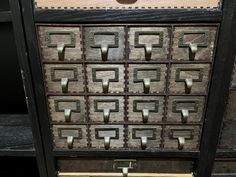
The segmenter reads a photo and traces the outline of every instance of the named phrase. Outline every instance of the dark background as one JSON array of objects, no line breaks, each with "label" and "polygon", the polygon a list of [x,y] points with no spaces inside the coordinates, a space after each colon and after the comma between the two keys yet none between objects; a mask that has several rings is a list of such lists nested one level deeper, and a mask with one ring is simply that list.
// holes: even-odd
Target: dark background
[{"label": "dark background", "polygon": [[[27,110],[22,82],[21,78],[19,65],[17,60],[16,45],[15,46],[13,31],[11,22],[1,22],[0,25],[0,114],[27,114]],[[0,177],[11,177],[22,176],[27,177],[25,176],[37,177],[39,176],[38,171],[37,163],[35,157],[5,157],[0,155]],[[10,11],[8,0],[0,0],[0,12],[6,11]]]}]

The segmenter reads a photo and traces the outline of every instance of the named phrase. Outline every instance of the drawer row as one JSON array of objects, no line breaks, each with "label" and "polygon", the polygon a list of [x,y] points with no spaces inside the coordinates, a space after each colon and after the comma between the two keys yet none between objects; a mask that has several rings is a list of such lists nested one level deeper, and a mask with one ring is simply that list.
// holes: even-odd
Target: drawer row
[{"label": "drawer row", "polygon": [[[136,60],[145,60],[147,61],[152,60],[154,61],[171,59],[174,60],[188,60],[192,61],[197,60],[212,60],[214,52],[217,30],[218,30],[217,26],[175,26],[172,28],[171,26],[147,27],[128,27],[128,30],[125,26],[90,26],[78,27],[71,25],[71,27],[65,26],[38,26],[38,32],[41,49],[42,59],[47,61],[51,61],[55,60],[60,61],[78,61],[84,59],[90,61],[99,61]],[[127,29],[128,33],[125,32]]]},{"label": "drawer row", "polygon": [[[140,65],[136,64],[129,64],[128,66],[121,64],[87,64],[85,67],[81,64],[43,64],[46,84],[46,92],[51,93],[82,93],[86,91],[90,93],[122,93],[126,92],[135,93],[165,93],[166,91],[170,94],[206,94],[208,87],[209,77],[211,65],[209,64],[172,64],[168,66],[164,64],[144,64]],[[125,89],[125,84],[127,84],[127,92]]]},{"label": "drawer row", "polygon": [[182,150],[190,149],[191,150],[197,150],[199,145],[200,133],[200,126],[178,125],[165,125],[164,127],[156,125],[128,125],[125,127],[122,125],[57,125],[53,125],[52,130],[53,131],[54,145],[55,148],[72,149],[83,148],[106,149],[106,150],[113,149],[125,149],[129,148],[138,149],[155,149],[160,148]]},{"label": "drawer row", "polygon": [[[113,123],[117,123],[132,122],[145,124],[148,123],[160,123],[164,122],[175,123],[200,123],[203,118],[205,103],[205,97],[201,96],[169,96],[167,100],[162,96],[129,96],[127,100],[122,96],[89,96],[87,101],[84,96],[49,96],[48,99],[49,107],[49,111],[51,122],[56,123],[81,123],[104,123],[108,124]],[[166,103],[166,114],[164,109]],[[126,106],[125,101],[127,104]]]}]

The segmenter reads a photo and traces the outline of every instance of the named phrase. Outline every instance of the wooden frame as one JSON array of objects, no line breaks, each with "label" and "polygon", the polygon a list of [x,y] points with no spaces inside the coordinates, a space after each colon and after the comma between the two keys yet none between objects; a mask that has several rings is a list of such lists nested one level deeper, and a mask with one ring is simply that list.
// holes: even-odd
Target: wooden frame
[{"label": "wooden frame", "polygon": [[[24,61],[32,71],[27,73],[25,77],[28,79],[30,87],[26,92],[33,95],[30,100],[34,103],[29,108],[34,115],[35,123],[32,128],[40,132],[40,137],[36,136],[38,144],[42,143],[44,152],[44,161],[41,162],[46,164],[48,177],[57,177],[55,158],[60,157],[67,156],[78,156],[87,157],[92,156],[122,158],[135,157],[152,158],[167,157],[190,158],[198,161],[195,163],[194,174],[197,177],[210,177],[215,157],[217,144],[228,92],[234,58],[233,43],[235,45],[236,37],[232,30],[236,28],[236,0],[223,0],[223,10],[191,9],[192,10],[182,9],[169,9],[171,10],[158,9],[114,10],[72,10],[34,10],[34,6],[32,0],[21,0],[22,11],[29,61]],[[207,23],[221,23],[220,32],[211,85],[205,122],[200,151],[139,151],[118,151],[107,151],[103,150],[99,151],[81,150],[64,151],[60,150],[53,151],[52,139],[49,120],[48,122],[47,104],[45,100],[45,96],[38,47],[35,23],[95,23],[113,23],[159,23],[163,22],[170,23],[175,23],[179,22],[184,23],[194,22]],[[20,36],[25,36],[21,32]],[[219,85],[219,80],[222,83]],[[18,44],[19,50],[21,50]]]}]

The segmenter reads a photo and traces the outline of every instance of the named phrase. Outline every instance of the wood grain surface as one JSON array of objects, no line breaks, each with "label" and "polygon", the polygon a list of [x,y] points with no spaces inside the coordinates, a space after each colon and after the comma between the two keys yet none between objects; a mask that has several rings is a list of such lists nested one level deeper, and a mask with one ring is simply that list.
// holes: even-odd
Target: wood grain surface
[{"label": "wood grain surface", "polygon": [[[190,60],[189,53],[189,47],[185,47],[179,46],[179,42],[182,34],[180,33],[187,33],[182,36],[183,38],[183,43],[187,45],[191,43],[196,44],[201,44],[205,43],[207,45],[203,47],[199,45],[198,45],[198,49],[195,56],[194,60],[212,60],[214,52],[216,37],[216,35],[217,27],[201,27],[194,26],[190,27],[176,27],[175,26],[173,35],[172,58],[174,60]],[[198,34],[202,32],[206,33],[206,37],[204,34]],[[188,34],[188,33],[192,33],[193,34]]]},{"label": "wood grain surface", "polygon": [[[186,78],[198,79],[199,77],[199,71],[191,71],[191,69],[202,69],[202,73],[203,77],[202,76],[202,81],[198,82],[194,82],[193,80],[193,85],[191,91],[191,93],[198,93],[205,94],[208,88],[209,79],[210,69],[210,65],[206,64],[172,64],[171,69],[170,78],[170,82],[169,89],[170,93],[180,93],[185,94],[185,83],[184,81],[178,82],[176,82],[176,72],[178,68],[182,69],[186,69],[188,71],[181,71],[180,74],[180,79],[188,79]],[[188,70],[189,68],[189,72]]]},{"label": "wood grain surface", "polygon": [[[61,81],[53,81],[51,70],[53,68],[55,68],[56,70],[55,72],[56,78],[60,79],[63,78],[72,78],[76,75],[75,74],[71,69],[73,69],[78,72],[77,73],[76,77],[77,81],[69,81],[68,86],[68,92],[71,93],[75,92],[73,93],[83,92],[84,90],[84,81],[82,65],[76,64],[46,64],[44,65],[45,83],[46,91],[56,93],[54,92],[62,93]],[[63,68],[65,68],[65,70],[57,70]]]},{"label": "wood grain surface", "polygon": [[196,0],[194,1],[190,0],[186,1],[180,0],[157,0],[159,1],[153,0],[138,0],[137,2],[129,4],[122,4],[115,0],[86,0],[88,1],[80,0],[62,0],[58,1],[52,0],[35,0],[36,4],[36,7],[45,8],[58,8],[71,7],[78,8],[76,7],[83,8],[137,8],[168,8],[218,8],[220,4],[220,0],[206,0],[208,1],[202,0]]},{"label": "wood grain surface", "polygon": [[188,101],[192,101],[195,103],[178,103],[176,106],[177,109],[180,110],[182,109],[193,110],[196,105],[196,112],[189,112],[189,116],[186,123],[199,122],[201,121],[203,117],[203,113],[205,104],[205,98],[196,96],[195,97],[191,96],[190,97],[182,96],[170,96],[168,99],[168,106],[167,111],[168,109],[167,116],[167,121],[170,122],[175,122],[181,123],[182,121],[181,116],[181,112],[176,112],[173,110],[174,102],[177,101],[183,101],[181,100]]},{"label": "wood grain surface", "polygon": [[[85,100],[86,99],[82,96],[49,96],[48,98],[49,110],[51,121],[56,122],[65,122],[65,117],[64,112],[63,110],[67,109],[71,109],[72,111],[71,116],[71,122],[85,122],[86,120]],[[78,111],[77,108],[77,103],[75,102],[79,102],[79,109]],[[57,105],[60,110],[56,110]],[[76,112],[72,110],[76,110]]]},{"label": "wood grain surface", "polygon": [[[164,110],[164,97],[150,96],[129,96],[128,101],[128,118],[129,122],[136,122],[143,123],[142,112],[143,109],[147,109],[150,110],[149,113],[148,122],[162,122]],[[156,111],[155,105],[157,101],[158,105],[158,109]],[[137,105],[135,109],[134,105],[134,102],[136,102],[137,100]]]},{"label": "wood grain surface", "polygon": [[[56,44],[54,45],[63,44],[70,44],[72,41],[71,37],[68,33],[64,34],[61,33],[69,32],[74,34],[75,39],[75,46],[73,47],[65,47],[64,61],[70,61],[81,60],[82,55],[81,36],[80,28],[78,27],[64,27],[66,26],[55,27],[39,26],[38,28],[38,32],[42,59],[51,61],[55,60],[59,60],[58,55],[57,47],[48,47],[48,42],[47,37],[51,38],[51,40],[50,44]],[[60,33],[62,34],[55,34],[48,36],[47,35],[48,32]]]}]

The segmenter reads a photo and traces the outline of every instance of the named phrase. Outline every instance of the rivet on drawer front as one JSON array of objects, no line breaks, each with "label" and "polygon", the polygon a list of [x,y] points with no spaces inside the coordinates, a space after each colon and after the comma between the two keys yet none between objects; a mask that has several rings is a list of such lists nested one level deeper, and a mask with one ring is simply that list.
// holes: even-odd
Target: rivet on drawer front
[{"label": "rivet on drawer front", "polygon": [[107,151],[110,147],[110,139],[112,138],[108,137],[104,137],[104,146]]},{"label": "rivet on drawer front", "polygon": [[65,120],[66,122],[70,122],[71,120],[71,116],[72,110],[70,109],[65,109],[64,112]]},{"label": "rivet on drawer front", "polygon": [[189,117],[189,110],[185,109],[183,109],[182,111],[181,109],[181,114],[182,122],[185,123],[186,123]]},{"label": "rivet on drawer front", "polygon": [[103,112],[104,121],[105,123],[109,122],[110,114],[110,110],[108,109],[104,109]]},{"label": "rivet on drawer front", "polygon": [[123,169],[122,167],[122,171],[123,177],[128,177],[128,172],[129,168],[128,167],[124,167]]},{"label": "rivet on drawer front", "polygon": [[108,93],[109,87],[109,79],[103,79],[102,82],[103,93]]},{"label": "rivet on drawer front", "polygon": [[148,122],[149,114],[149,109],[143,109],[142,112],[143,123],[147,123]]},{"label": "rivet on drawer front", "polygon": [[178,149],[181,150],[184,148],[185,142],[185,138],[183,137],[178,137]]},{"label": "rivet on drawer front", "polygon": [[198,47],[197,44],[191,43],[189,45],[189,58],[190,60],[194,60],[195,58],[196,52],[198,51]]},{"label": "rivet on drawer front", "polygon": [[72,149],[73,148],[74,138],[73,136],[68,136],[67,139],[67,144],[69,149]]},{"label": "rivet on drawer front", "polygon": [[61,78],[61,82],[62,92],[64,93],[68,92],[68,87],[69,79],[67,78]]},{"label": "rivet on drawer front", "polygon": [[186,94],[190,94],[191,92],[191,91],[193,84],[193,80],[194,79],[189,78],[185,79],[185,92]]},{"label": "rivet on drawer front", "polygon": [[65,48],[65,44],[58,44],[57,46],[58,56],[59,60],[64,60]]},{"label": "rivet on drawer front", "polygon": [[150,78],[145,78],[143,79],[144,93],[149,93],[150,92],[150,88],[151,80]]},{"label": "rivet on drawer front", "polygon": [[141,147],[143,150],[146,149],[147,145],[148,138],[146,137],[141,137]]}]

